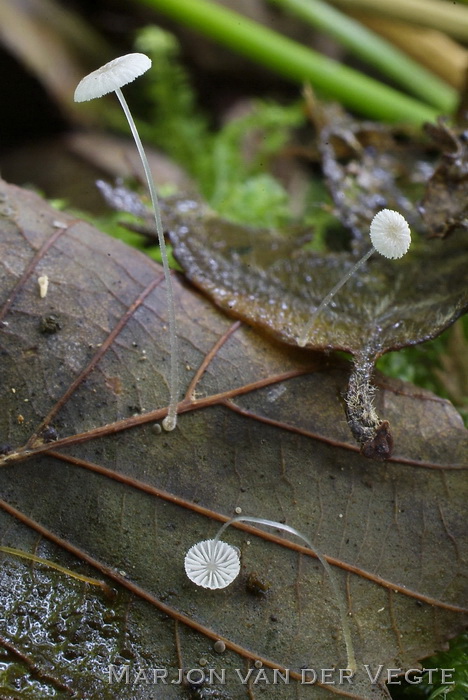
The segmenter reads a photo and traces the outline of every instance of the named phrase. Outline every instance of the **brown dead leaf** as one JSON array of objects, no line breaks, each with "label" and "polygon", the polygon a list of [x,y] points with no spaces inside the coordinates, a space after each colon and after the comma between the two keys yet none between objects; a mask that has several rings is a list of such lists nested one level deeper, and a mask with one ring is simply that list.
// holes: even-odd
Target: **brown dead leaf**
[{"label": "brown dead leaf", "polygon": [[438,125],[427,125],[426,129],[442,153],[440,161],[428,183],[424,197],[419,208],[422,216],[431,233],[436,236],[444,238],[456,230],[462,230],[465,234],[468,229],[468,149],[464,132],[459,133],[440,121]]},{"label": "brown dead leaf", "polygon": [[[408,667],[443,644],[466,622],[466,479],[468,435],[450,404],[408,385],[378,377],[377,403],[391,419],[398,449],[386,464],[369,463],[351,442],[340,404],[348,370],[345,362],[275,344],[225,316],[179,280],[175,289],[184,381],[178,429],[169,435],[153,429],[167,411],[168,344],[161,270],[152,261],[81,222],[52,210],[37,196],[0,183],[1,403],[0,529],[2,543],[36,553],[106,581],[118,590],[114,602],[64,575],[26,566],[9,555],[0,571],[2,610],[0,635],[16,696],[22,687],[36,687],[36,696],[65,697],[72,691],[90,700],[150,698],[160,689],[135,674],[162,667],[174,680],[180,668],[200,668],[226,669],[226,683],[205,684],[198,692],[210,697],[237,699],[260,696],[260,684],[243,685],[235,669],[245,675],[259,659],[268,680],[275,669],[289,669],[289,683],[267,685],[269,696],[279,700],[310,697],[310,686],[300,684],[301,668],[343,668],[346,658],[335,601],[319,564],[304,547],[273,532],[242,525],[225,533],[225,539],[241,549],[243,571],[231,587],[217,592],[195,588],[183,573],[184,554],[193,543],[211,537],[239,506],[244,514],[283,520],[309,535],[329,560],[346,601],[359,668],[353,683],[314,686],[314,698],[325,700],[333,695],[369,700],[389,698],[382,681],[372,686],[365,668]],[[251,572],[260,572],[270,588],[261,600],[246,589]],[[53,315],[61,322],[54,333],[41,333],[41,318]],[[39,273],[49,276],[48,296],[40,300],[35,284]],[[168,683],[169,698],[186,698],[188,688]],[[123,674],[120,682],[109,683],[109,663]],[[226,652],[217,656],[212,647],[216,638],[225,642]],[[44,442],[44,431],[54,428],[57,440]],[[118,377],[123,387],[119,394],[108,385]],[[21,408],[23,424],[14,419]],[[124,683],[126,667],[132,682]]]}]

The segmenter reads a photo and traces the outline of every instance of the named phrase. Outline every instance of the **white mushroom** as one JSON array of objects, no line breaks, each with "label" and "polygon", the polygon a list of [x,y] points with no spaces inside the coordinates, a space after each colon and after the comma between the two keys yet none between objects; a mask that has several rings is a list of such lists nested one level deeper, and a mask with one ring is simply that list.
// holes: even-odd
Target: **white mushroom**
[{"label": "white mushroom", "polygon": [[345,603],[329,563],[308,537],[293,527],[286,524],[258,517],[240,515],[224,523],[218,531],[214,539],[201,541],[190,548],[185,557],[185,570],[189,579],[197,585],[206,588],[215,589],[227,587],[238,575],[240,571],[240,560],[238,552],[234,547],[220,540],[221,535],[232,523],[245,522],[258,524],[287,532],[303,540],[322,564],[330,582],[338,607],[347,655],[347,667],[355,673],[357,667]]},{"label": "white mushroom", "polygon": [[411,241],[411,232],[407,221],[401,214],[393,210],[383,209],[373,217],[370,227],[370,236],[373,246],[377,252],[390,259],[398,259],[405,255],[409,248]]},{"label": "white mushroom", "polygon": [[370,226],[370,234],[372,245],[371,249],[354,265],[328,293],[313,313],[309,321],[298,339],[298,345],[303,348],[307,343],[309,336],[317,317],[328,304],[337,292],[350,278],[361,265],[376,251],[387,258],[394,259],[400,258],[408,251],[411,240],[411,234],[408,223],[402,215],[395,211],[387,209],[383,209],[374,216]]},{"label": "white mushroom", "polygon": [[87,101],[101,97],[111,92],[116,91],[125,85],[133,81],[138,77],[145,73],[152,65],[151,59],[145,55],[140,53],[132,53],[115,59],[102,66],[98,69],[89,74],[82,79],[75,90],[74,99],[77,102]]},{"label": "white mushroom", "polygon": [[190,548],[186,555],[184,564],[187,577],[200,587],[212,589],[219,589],[227,587],[238,575],[240,571],[240,559],[237,550],[230,545],[217,539],[201,541]]},{"label": "white mushroom", "polygon": [[140,156],[144,170],[153,206],[156,226],[165,278],[168,310],[171,359],[170,378],[170,399],[168,413],[162,424],[166,430],[173,430],[177,423],[177,412],[178,390],[177,343],[174,300],[172,285],[157,195],[147,158],[133,118],[120,88],[132,81],[147,71],[151,66],[151,61],[146,55],[139,53],[132,53],[113,60],[83,78],[76,88],[74,98],[78,102],[87,101],[115,91],[126,117]]}]

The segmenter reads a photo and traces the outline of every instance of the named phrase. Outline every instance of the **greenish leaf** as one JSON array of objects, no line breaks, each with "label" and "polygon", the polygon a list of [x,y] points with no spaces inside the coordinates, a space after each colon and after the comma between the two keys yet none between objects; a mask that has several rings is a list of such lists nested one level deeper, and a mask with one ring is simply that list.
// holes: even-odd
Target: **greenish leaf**
[{"label": "greenish leaf", "polygon": [[[391,431],[384,416],[381,420],[373,409],[371,376],[376,360],[386,352],[423,342],[438,335],[468,309],[468,289],[466,282],[468,255],[462,232],[459,228],[447,242],[416,236],[409,253],[402,260],[390,261],[376,254],[354,275],[317,317],[308,337],[308,349],[345,351],[354,355],[355,365],[346,399],[348,424],[366,455],[377,459],[385,459],[393,450]],[[317,253],[305,248],[303,237],[293,240],[271,230],[234,226],[213,216],[202,207],[193,206],[182,218],[176,205],[167,215],[174,254],[190,280],[226,312],[283,342],[295,346],[307,325],[311,315],[328,293],[354,265],[358,256],[346,251]],[[355,123],[344,114],[322,114],[318,143],[322,154],[323,167],[340,219],[353,234],[353,247],[359,256],[371,247],[368,230],[376,210],[386,207],[397,209],[407,215],[416,231],[424,232],[424,227],[406,193],[417,185],[414,175],[416,161],[422,171],[422,148],[418,144],[396,150],[394,137],[388,130],[376,125]]]}]

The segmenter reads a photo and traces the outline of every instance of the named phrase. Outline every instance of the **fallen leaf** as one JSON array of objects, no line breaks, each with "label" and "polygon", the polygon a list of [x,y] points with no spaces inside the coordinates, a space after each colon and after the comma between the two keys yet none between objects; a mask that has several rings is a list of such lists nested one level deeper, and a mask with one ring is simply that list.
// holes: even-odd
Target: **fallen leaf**
[{"label": "fallen leaf", "polygon": [[[468,434],[451,405],[431,394],[378,375],[377,404],[392,421],[397,451],[385,465],[366,461],[350,439],[340,403],[349,370],[347,362],[273,343],[239,322],[233,322],[175,276],[183,381],[178,429],[168,434],[153,427],[167,412],[168,341],[162,270],[148,258],[69,216],[53,211],[34,194],[0,183],[1,400],[0,529],[2,544],[32,552],[116,587],[116,600],[59,573],[4,555],[0,584],[4,613],[0,621],[0,642],[5,650],[6,690],[18,697],[68,697],[71,691],[88,700],[150,698],[162,690],[167,698],[186,698],[190,688],[175,683],[179,668],[225,671],[225,682],[216,679],[196,691],[199,697],[233,698],[257,697],[265,686],[273,698],[309,697],[309,687],[300,683],[301,669],[344,669],[346,657],[336,602],[320,565],[307,548],[276,533],[241,524],[227,530],[223,537],[242,551],[241,574],[231,587],[217,592],[197,588],[184,576],[183,555],[194,542],[212,537],[239,507],[244,514],[285,521],[308,535],[329,560],[347,607],[359,669],[353,683],[314,686],[314,697],[325,700],[332,694],[369,700],[389,698],[383,683],[371,684],[366,669],[409,668],[460,630],[466,621],[466,479]],[[247,585],[255,571],[269,587],[264,597],[253,596]],[[49,276],[48,297],[39,300],[35,283],[40,273]],[[54,333],[40,332],[45,313],[60,320]],[[167,670],[168,686],[154,684],[153,669]],[[289,674],[289,682],[272,683],[274,668]],[[224,654],[213,650],[216,639],[226,644]],[[14,420],[20,408],[25,420],[20,425]],[[109,679],[109,663],[120,676]]]},{"label": "fallen leaf", "polygon": [[[468,289],[466,282],[468,251],[463,247],[460,235],[454,235],[450,241],[422,241],[400,261],[390,261],[376,255],[347,282],[346,289],[341,290],[317,318],[307,343],[308,348],[328,351],[339,350],[351,352],[356,360],[349,393],[362,396],[355,411],[348,400],[348,419],[354,435],[366,450],[374,441],[373,427],[368,428],[365,417],[372,403],[371,377],[376,360],[386,352],[425,341],[436,336],[457,319],[468,307]],[[234,225],[207,214],[203,208],[194,205],[169,214],[170,238],[175,256],[188,278],[223,310],[281,341],[295,346],[312,312],[355,262],[350,253],[313,253],[273,232]],[[383,458],[391,454],[391,445],[383,451]],[[367,456],[379,457],[375,451]]]},{"label": "fallen leaf", "polygon": [[[423,173],[434,168],[423,156],[428,147],[418,142],[398,145],[395,131],[370,122],[355,122],[338,107],[323,109],[309,98],[308,107],[318,132],[317,142],[322,158],[322,167],[341,223],[351,232],[353,253],[345,252],[314,253],[304,248],[304,235],[286,238],[273,230],[236,225],[219,218],[197,201],[172,201],[172,208],[167,207],[165,220],[176,258],[188,278],[226,312],[283,342],[296,346],[313,311],[371,245],[368,234],[370,223],[377,210],[387,206],[405,214],[418,233],[426,233],[424,225],[408,195],[422,190]],[[346,398],[347,421],[365,456],[383,461],[392,455],[394,440],[388,418],[377,415],[373,403],[372,373],[376,361],[383,353],[434,338],[468,309],[468,289],[465,281],[468,256],[460,230],[448,246],[422,238],[402,260],[390,261],[376,254],[353,276],[316,319],[307,341],[309,349],[347,351],[354,356],[354,366]]]}]

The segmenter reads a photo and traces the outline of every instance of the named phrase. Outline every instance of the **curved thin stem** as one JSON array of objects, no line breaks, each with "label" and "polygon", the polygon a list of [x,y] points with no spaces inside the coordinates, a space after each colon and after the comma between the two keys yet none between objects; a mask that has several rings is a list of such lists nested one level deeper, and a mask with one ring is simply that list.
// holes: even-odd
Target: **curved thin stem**
[{"label": "curved thin stem", "polygon": [[340,619],[347,652],[347,665],[350,670],[356,672],[357,668],[351,634],[346,611],[341,594],[331,568],[329,564],[309,538],[293,527],[285,524],[258,517],[242,516],[237,516],[226,522],[219,530],[214,539],[217,542],[224,531],[231,525],[236,522],[249,522],[261,524],[270,527],[280,529],[302,539],[317,557],[324,569],[329,579],[339,610]]},{"label": "curved thin stem", "polygon": [[174,296],[165,243],[157,195],[148,161],[134,121],[120,87],[115,91],[126,117],[136,145],[143,167],[153,207],[157,232],[161,255],[166,286],[168,314],[170,342],[170,399],[168,413],[162,423],[164,430],[171,431],[177,426],[177,408],[179,388],[178,359],[178,344],[176,332],[176,326]]},{"label": "curved thin stem", "polygon": [[309,338],[310,333],[318,315],[328,304],[336,293],[349,279],[360,266],[367,261],[370,256],[375,252],[375,247],[373,246],[344,276],[328,293],[313,313],[309,321],[305,327],[301,335],[298,339],[298,345],[301,347],[305,347]]}]

